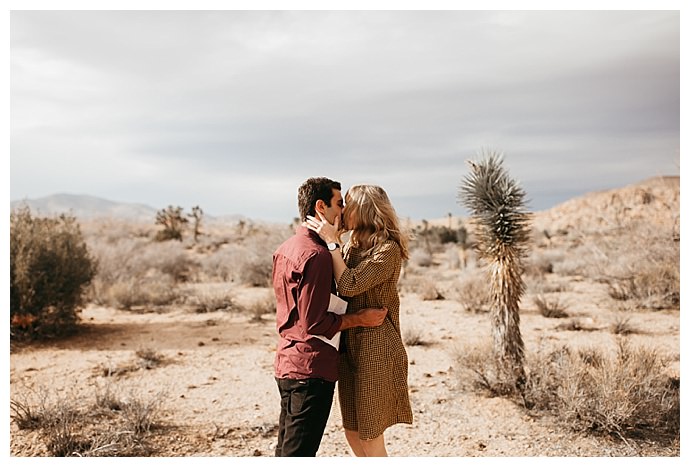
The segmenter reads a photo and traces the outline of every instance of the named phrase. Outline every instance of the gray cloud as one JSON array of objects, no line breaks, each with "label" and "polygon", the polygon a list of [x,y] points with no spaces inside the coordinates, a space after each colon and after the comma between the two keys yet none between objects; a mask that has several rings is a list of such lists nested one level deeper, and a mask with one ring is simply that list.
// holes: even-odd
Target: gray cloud
[{"label": "gray cloud", "polygon": [[347,185],[362,182],[379,183],[388,190],[401,215],[427,219],[465,211],[456,202],[457,185],[468,169],[464,161],[486,147],[504,151],[508,168],[526,187],[534,209],[544,209],[571,196],[678,172],[680,129],[680,21],[676,11],[15,11],[11,12],[11,198],[36,197],[58,192],[77,192],[158,206],[199,204],[211,214],[237,213],[273,220],[289,220],[295,215],[295,189],[304,178],[315,175],[332,176]]}]

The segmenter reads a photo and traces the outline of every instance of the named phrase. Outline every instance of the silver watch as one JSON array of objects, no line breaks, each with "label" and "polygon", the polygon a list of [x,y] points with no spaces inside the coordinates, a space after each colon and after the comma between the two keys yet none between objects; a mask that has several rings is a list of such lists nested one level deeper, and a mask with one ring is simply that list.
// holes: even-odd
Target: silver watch
[{"label": "silver watch", "polygon": [[327,243],[327,247],[329,251],[333,251],[341,247],[340,246],[338,243]]}]

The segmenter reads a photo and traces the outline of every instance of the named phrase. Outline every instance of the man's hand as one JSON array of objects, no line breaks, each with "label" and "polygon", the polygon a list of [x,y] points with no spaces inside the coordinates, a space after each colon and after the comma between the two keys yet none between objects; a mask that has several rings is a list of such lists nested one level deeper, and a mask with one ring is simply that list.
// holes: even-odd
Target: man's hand
[{"label": "man's hand", "polygon": [[348,329],[354,327],[376,327],[382,324],[387,314],[388,310],[385,308],[371,308],[363,309],[353,314],[342,315],[342,322],[340,330]]},{"label": "man's hand", "polygon": [[369,308],[361,310],[355,314],[360,316],[361,322],[360,326],[365,327],[376,327],[382,324],[387,314],[388,310],[384,307],[385,308]]}]

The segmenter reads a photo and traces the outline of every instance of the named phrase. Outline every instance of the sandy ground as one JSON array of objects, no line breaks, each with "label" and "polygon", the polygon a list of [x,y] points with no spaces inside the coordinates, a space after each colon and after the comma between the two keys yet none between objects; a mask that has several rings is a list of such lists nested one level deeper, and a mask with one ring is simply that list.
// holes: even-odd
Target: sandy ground
[{"label": "sandy ground", "polygon": [[[10,397],[45,386],[57,394],[93,399],[95,388],[108,384],[145,397],[163,397],[161,421],[169,428],[156,433],[157,456],[271,456],[275,445],[275,432],[279,411],[279,398],[272,371],[276,340],[273,318],[268,314],[258,323],[245,314],[222,312],[200,314],[184,310],[139,314],[91,306],[82,312],[84,331],[64,341],[13,348],[10,357]],[[680,446],[660,446],[650,442],[631,441],[627,444],[613,439],[575,433],[560,427],[550,416],[534,417],[509,400],[487,397],[462,388],[455,355],[464,345],[478,343],[490,337],[489,315],[463,312],[454,300],[423,301],[413,293],[402,293],[401,327],[420,331],[425,345],[408,346],[409,384],[414,424],[393,426],[385,433],[390,456],[468,456],[472,457],[575,456],[679,456]],[[560,320],[544,318],[526,304],[522,313],[522,333],[528,350],[547,344],[589,345],[615,345],[614,336],[607,330],[616,312],[607,311],[604,286],[575,279],[568,293],[573,315],[579,315],[597,330],[586,332],[556,330]],[[632,342],[655,346],[675,360],[671,372],[680,372],[680,311],[629,313],[633,325],[644,332],[631,336]],[[318,456],[351,456],[342,432],[338,405],[335,401]],[[45,456],[47,451],[37,432],[19,429],[10,423],[10,455],[15,456]],[[142,349],[154,350],[165,357],[164,364],[152,369],[140,369],[118,376],[104,376],[103,367],[115,368],[136,360],[135,351]],[[265,293],[265,289],[245,289],[242,296],[246,301]]]}]

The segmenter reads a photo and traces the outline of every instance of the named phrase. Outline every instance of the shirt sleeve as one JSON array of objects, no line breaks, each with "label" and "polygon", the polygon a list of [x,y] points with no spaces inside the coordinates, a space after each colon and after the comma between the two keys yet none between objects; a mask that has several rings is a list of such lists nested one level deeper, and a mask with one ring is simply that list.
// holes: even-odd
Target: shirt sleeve
[{"label": "shirt sleeve", "polygon": [[311,335],[321,335],[330,339],[337,333],[341,326],[342,319],[339,315],[327,311],[329,305],[333,276],[332,261],[330,253],[316,255],[310,259],[304,269],[297,304],[300,319],[304,324],[304,330]]},{"label": "shirt sleeve", "polygon": [[340,295],[350,297],[358,295],[374,287],[390,278],[401,261],[401,256],[399,246],[394,241],[388,241],[381,246],[378,250],[364,259],[354,268],[346,268],[339,280],[337,284]]}]

